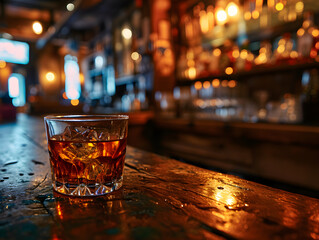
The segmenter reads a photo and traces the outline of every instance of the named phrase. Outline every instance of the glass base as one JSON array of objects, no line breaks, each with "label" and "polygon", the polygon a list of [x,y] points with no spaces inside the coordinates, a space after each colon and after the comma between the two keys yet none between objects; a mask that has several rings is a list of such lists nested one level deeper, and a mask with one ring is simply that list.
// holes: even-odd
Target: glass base
[{"label": "glass base", "polygon": [[54,190],[59,193],[70,196],[79,197],[101,196],[104,195],[108,194],[116,190],[120,189],[123,183],[123,178],[120,179],[115,181],[111,183],[99,184],[101,183],[90,184],[86,184],[82,183],[78,185],[75,184],[63,183],[56,181],[55,180],[52,184]]}]

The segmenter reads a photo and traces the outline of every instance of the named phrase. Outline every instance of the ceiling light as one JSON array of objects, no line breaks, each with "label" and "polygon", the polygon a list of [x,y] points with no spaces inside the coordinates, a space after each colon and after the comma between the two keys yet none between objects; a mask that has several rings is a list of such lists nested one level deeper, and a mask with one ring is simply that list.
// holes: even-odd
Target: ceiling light
[{"label": "ceiling light", "polygon": [[72,11],[73,11],[75,7],[73,3],[68,3],[66,7],[67,10],[71,12]]},{"label": "ceiling light", "polygon": [[43,29],[42,24],[40,22],[36,21],[35,21],[32,26],[34,33],[39,35],[40,34],[42,33]]},{"label": "ceiling light", "polygon": [[235,17],[238,13],[238,7],[234,2],[230,2],[227,6],[226,8],[227,12],[230,17]]},{"label": "ceiling light", "polygon": [[227,15],[225,11],[226,10],[220,9],[216,11],[216,19],[218,24],[221,25],[225,24],[227,20]]},{"label": "ceiling light", "polygon": [[128,28],[123,28],[122,31],[122,36],[126,39],[131,39],[132,35],[132,31]]}]

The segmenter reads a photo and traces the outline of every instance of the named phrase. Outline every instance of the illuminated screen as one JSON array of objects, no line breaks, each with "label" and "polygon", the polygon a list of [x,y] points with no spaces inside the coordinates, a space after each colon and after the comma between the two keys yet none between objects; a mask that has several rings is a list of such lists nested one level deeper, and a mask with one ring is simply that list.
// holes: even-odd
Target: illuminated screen
[{"label": "illuminated screen", "polygon": [[66,54],[65,59],[64,69],[65,73],[65,89],[66,95],[68,99],[79,99],[81,94],[80,76],[79,71],[79,66],[77,62],[77,58]]},{"label": "illuminated screen", "polygon": [[12,99],[13,97],[12,101],[13,105],[17,107],[20,106],[24,106],[26,102],[25,83],[25,79],[23,75],[16,73],[12,73],[9,78],[8,81],[8,87],[9,95]]},{"label": "illuminated screen", "polygon": [[8,62],[20,64],[28,64],[29,62],[29,46],[27,43],[23,42],[9,40],[1,38],[0,39],[0,59],[5,61]]}]

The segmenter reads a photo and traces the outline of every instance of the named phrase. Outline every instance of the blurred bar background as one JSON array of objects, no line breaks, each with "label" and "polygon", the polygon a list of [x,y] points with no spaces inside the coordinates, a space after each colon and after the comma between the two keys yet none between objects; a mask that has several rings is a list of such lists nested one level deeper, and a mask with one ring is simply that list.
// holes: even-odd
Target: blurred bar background
[{"label": "blurred bar background", "polygon": [[318,197],[319,183],[319,74],[319,2],[315,0],[123,0],[60,1],[49,0],[0,0],[0,122],[18,121],[20,114],[41,116],[49,114],[101,114],[126,113],[130,116],[129,145],[171,157],[207,168],[238,175],[242,177],[291,191]]}]

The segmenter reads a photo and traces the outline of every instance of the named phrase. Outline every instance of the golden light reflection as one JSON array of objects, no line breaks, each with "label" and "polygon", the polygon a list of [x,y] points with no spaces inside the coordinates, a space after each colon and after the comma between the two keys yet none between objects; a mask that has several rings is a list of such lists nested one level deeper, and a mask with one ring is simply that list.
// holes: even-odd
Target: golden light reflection
[{"label": "golden light reflection", "polygon": [[245,49],[243,49],[240,53],[240,58],[245,59],[246,59],[248,55],[248,51]]},{"label": "golden light reflection", "polygon": [[39,35],[40,34],[43,32],[43,28],[41,23],[39,21],[35,21],[32,25],[32,28],[35,34]]},{"label": "golden light reflection", "polygon": [[298,58],[299,55],[297,51],[293,51],[290,53],[290,57],[293,58]]},{"label": "golden light reflection", "polygon": [[222,191],[217,191],[214,193],[214,197],[217,201],[229,206],[237,204],[237,200],[236,199],[231,192],[230,192],[226,190]]},{"label": "golden light reflection", "polygon": [[212,81],[212,85],[214,88],[218,88],[220,85],[220,80],[219,79],[215,79]]},{"label": "golden light reflection", "polygon": [[303,36],[305,32],[306,31],[302,28],[300,28],[299,30],[298,28],[297,34],[299,37]]},{"label": "golden light reflection", "polygon": [[227,87],[228,85],[228,81],[227,80],[223,80],[221,83],[222,88],[223,87]]},{"label": "golden light reflection", "polygon": [[315,45],[315,48],[318,49],[319,49],[319,43],[318,41]]},{"label": "golden light reflection", "polygon": [[56,209],[57,209],[57,213],[61,220],[62,219],[63,219],[62,211],[61,210],[61,206],[59,202],[58,202],[56,206],[57,206]]},{"label": "golden light reflection", "polygon": [[233,17],[237,16],[239,11],[238,7],[234,2],[230,2],[227,6],[226,9],[228,16]]},{"label": "golden light reflection", "polygon": [[6,62],[4,60],[0,60],[0,68],[5,68],[6,66]]},{"label": "golden light reflection", "polygon": [[196,81],[198,82],[195,82],[194,86],[196,90],[200,90],[202,87],[202,83],[200,81]]},{"label": "golden light reflection", "polygon": [[259,11],[255,10],[252,12],[252,18],[254,19],[258,19],[260,14],[259,15]]},{"label": "golden light reflection", "polygon": [[248,11],[244,13],[244,19],[247,21],[251,19],[251,12]]},{"label": "golden light reflection", "polygon": [[231,75],[233,72],[233,68],[232,67],[228,67],[225,69],[225,73],[228,75]]},{"label": "golden light reflection", "polygon": [[300,1],[296,3],[295,8],[297,13],[301,13],[304,9],[304,3],[301,1]]},{"label": "golden light reflection", "polygon": [[237,83],[235,80],[230,80],[228,83],[228,87],[231,88],[232,88],[236,87]]},{"label": "golden light reflection", "polygon": [[218,8],[215,15],[216,15],[216,20],[218,25],[222,25],[226,23],[227,19],[227,15],[226,11],[220,8]]},{"label": "golden light reflection", "polygon": [[217,48],[213,50],[213,55],[217,57],[221,55],[221,50],[218,48]]},{"label": "golden light reflection", "polygon": [[72,99],[71,101],[71,105],[76,106],[79,104],[79,100],[77,99]]},{"label": "golden light reflection", "polygon": [[196,77],[196,68],[192,67],[191,66],[188,70],[188,78],[193,79],[197,78]]},{"label": "golden light reflection", "polygon": [[236,50],[233,50],[232,55],[234,58],[238,58],[240,54],[238,49],[234,49]]},{"label": "golden light reflection", "polygon": [[50,82],[54,81],[55,77],[55,74],[53,72],[49,72],[47,73],[46,73],[45,77],[48,82]]},{"label": "golden light reflection", "polygon": [[203,88],[206,89],[208,89],[211,85],[209,81],[205,81],[203,84]]},{"label": "golden light reflection", "polygon": [[128,28],[123,28],[121,33],[123,37],[123,38],[127,39],[131,39],[132,35],[132,31]]},{"label": "golden light reflection", "polygon": [[132,60],[136,61],[139,60],[140,56],[141,55],[137,52],[132,52],[131,56]]},{"label": "golden light reflection", "polygon": [[275,7],[277,11],[282,11],[284,7],[283,3],[280,2],[276,4]]},{"label": "golden light reflection", "polygon": [[306,20],[304,21],[302,26],[304,27],[302,28],[308,28],[310,25],[310,21],[308,20]]},{"label": "golden light reflection", "polygon": [[214,10],[213,6],[209,5],[207,8],[207,18],[209,29],[213,29],[215,20],[214,19]]},{"label": "golden light reflection", "polygon": [[312,36],[316,38],[317,37],[319,36],[319,30],[318,29],[314,29],[312,32]]},{"label": "golden light reflection", "polygon": [[283,53],[285,50],[285,46],[283,45],[279,45],[277,49],[278,53]]},{"label": "golden light reflection", "polygon": [[268,0],[267,3],[268,8],[273,8],[275,3],[275,1],[273,0]]},{"label": "golden light reflection", "polygon": [[200,18],[200,26],[202,33],[207,33],[209,29],[209,27],[208,18],[205,10],[202,10],[202,12],[201,10],[199,14]]}]

